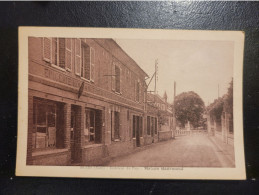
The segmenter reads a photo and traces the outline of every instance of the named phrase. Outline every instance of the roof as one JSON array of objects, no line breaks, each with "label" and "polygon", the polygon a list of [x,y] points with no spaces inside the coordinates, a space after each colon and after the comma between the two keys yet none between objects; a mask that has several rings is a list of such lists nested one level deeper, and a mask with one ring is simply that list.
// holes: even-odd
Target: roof
[{"label": "roof", "polygon": [[101,45],[106,49],[118,60],[124,65],[128,67],[131,70],[136,73],[136,71],[140,71],[143,75],[145,77],[149,77],[147,73],[129,56],[116,42],[115,40],[111,39],[101,39],[97,38],[99,39],[94,39],[97,43]]}]

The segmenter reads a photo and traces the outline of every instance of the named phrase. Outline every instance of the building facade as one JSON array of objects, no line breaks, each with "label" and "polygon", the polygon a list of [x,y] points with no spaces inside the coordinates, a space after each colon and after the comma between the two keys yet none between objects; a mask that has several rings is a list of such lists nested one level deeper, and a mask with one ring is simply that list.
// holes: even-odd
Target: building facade
[{"label": "building facade", "polygon": [[[120,155],[132,151],[136,147],[140,147],[148,143],[151,136],[146,126],[147,121],[146,112],[147,106],[145,105],[147,85],[146,86],[145,79],[148,75],[139,67],[133,59],[129,57],[115,41],[110,39],[56,38],[42,37],[29,37],[29,54],[28,58],[29,68],[28,111],[28,128],[27,165],[64,165],[85,164],[94,165],[101,159]],[[157,122],[153,118],[154,126]]]},{"label": "building facade", "polygon": [[170,105],[167,101],[167,97],[166,92],[163,98],[158,95],[159,94],[154,94],[148,93],[147,96],[147,104],[148,106],[147,113],[151,115],[153,114],[153,116],[157,122],[157,126],[158,132],[157,137],[158,141],[163,141],[171,139],[174,136],[173,131],[173,113],[171,103]]}]

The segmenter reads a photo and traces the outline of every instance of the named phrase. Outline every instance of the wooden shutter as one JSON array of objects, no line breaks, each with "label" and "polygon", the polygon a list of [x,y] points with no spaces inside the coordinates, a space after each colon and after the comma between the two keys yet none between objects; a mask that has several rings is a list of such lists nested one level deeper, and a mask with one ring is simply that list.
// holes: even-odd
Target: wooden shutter
[{"label": "wooden shutter", "polygon": [[71,38],[67,38],[65,44],[65,66],[67,70],[71,71],[72,67],[72,40]]},{"label": "wooden shutter", "polygon": [[90,50],[90,80],[94,82],[95,70],[95,52],[94,48],[91,47]]},{"label": "wooden shutter", "polygon": [[113,61],[112,66],[112,73],[111,80],[112,90],[115,91],[115,64]]},{"label": "wooden shutter", "polygon": [[135,86],[134,84],[135,88],[134,91],[135,97],[135,101],[137,101],[137,81],[135,79]]},{"label": "wooden shutter", "polygon": [[75,74],[80,76],[81,74],[81,40],[79,39],[75,39]]},{"label": "wooden shutter", "polygon": [[65,40],[64,38],[60,38],[56,41],[58,41],[58,49],[57,47],[58,51],[58,60],[56,65],[57,65],[62,68],[65,68]]},{"label": "wooden shutter", "polygon": [[122,80],[123,78],[122,73],[122,69],[120,67],[120,81],[119,79],[120,85],[119,84],[120,88],[119,91],[121,95],[122,93]]},{"label": "wooden shutter", "polygon": [[51,62],[51,38],[44,37],[43,40],[43,59],[48,62]]}]

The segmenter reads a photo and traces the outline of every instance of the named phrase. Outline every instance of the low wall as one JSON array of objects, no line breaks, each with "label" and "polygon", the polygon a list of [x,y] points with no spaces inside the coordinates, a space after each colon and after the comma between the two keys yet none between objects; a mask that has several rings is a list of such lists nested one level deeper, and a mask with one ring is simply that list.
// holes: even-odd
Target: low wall
[{"label": "low wall", "polygon": [[158,133],[159,137],[158,135],[159,139],[159,141],[164,141],[168,140],[172,138],[172,131],[159,131]]}]

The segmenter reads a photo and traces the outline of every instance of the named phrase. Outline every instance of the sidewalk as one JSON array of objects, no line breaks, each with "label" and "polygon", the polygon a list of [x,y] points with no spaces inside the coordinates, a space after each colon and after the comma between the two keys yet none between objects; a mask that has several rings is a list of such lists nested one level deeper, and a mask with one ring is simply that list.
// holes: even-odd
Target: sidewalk
[{"label": "sidewalk", "polygon": [[234,167],[235,165],[235,161],[234,146],[224,143],[223,141],[218,138],[214,136],[208,136],[210,140],[214,143],[220,153],[221,151],[230,162]]},{"label": "sidewalk", "polygon": [[115,159],[120,159],[132,154],[137,153],[141,151],[143,151],[153,147],[161,145],[174,141],[174,138],[164,141],[153,143],[148,145],[144,145],[144,146],[134,148],[133,150],[123,154],[116,156],[108,156],[104,158],[92,160],[85,163],[81,163],[77,165],[80,166],[106,166],[112,161]]}]

